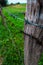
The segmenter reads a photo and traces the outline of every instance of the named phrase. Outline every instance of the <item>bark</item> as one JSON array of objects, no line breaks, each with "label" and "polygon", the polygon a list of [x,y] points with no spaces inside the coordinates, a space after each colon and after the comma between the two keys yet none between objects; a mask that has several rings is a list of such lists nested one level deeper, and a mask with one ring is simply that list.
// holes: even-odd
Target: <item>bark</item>
[{"label": "bark", "polygon": [[[42,45],[37,44],[40,42],[37,42],[37,40],[36,40],[31,37],[31,38],[28,36],[27,35],[24,35],[26,37],[24,38],[24,63],[25,65],[38,65],[38,61],[43,50],[43,29],[40,28],[33,25],[25,24],[25,26],[24,26],[24,31],[25,33],[29,34],[39,39],[40,41],[42,41]],[[40,16],[39,17],[40,3],[37,0],[31,0],[31,1],[30,0],[27,0],[26,16],[25,16],[25,19],[28,19],[28,21],[30,21],[30,22],[33,21],[33,23],[37,23],[37,24],[43,25],[43,8],[41,8]],[[37,4],[37,5],[36,4]],[[41,43],[40,44],[41,44]]]}]

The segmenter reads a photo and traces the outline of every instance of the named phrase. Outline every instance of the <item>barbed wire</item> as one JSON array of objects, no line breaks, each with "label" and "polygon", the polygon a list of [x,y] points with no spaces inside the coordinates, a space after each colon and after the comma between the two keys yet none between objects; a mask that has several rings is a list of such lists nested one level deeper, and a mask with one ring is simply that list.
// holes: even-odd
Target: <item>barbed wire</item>
[{"label": "barbed wire", "polygon": [[24,23],[28,24],[38,27],[43,29],[43,25],[38,24],[34,23],[32,23],[32,22],[25,19],[23,19],[15,15],[14,15],[7,11],[8,14],[14,18],[16,18],[20,20],[26,22]]},{"label": "barbed wire", "polygon": [[19,20],[23,21],[25,20],[21,18],[16,15],[11,13],[7,11],[5,11],[9,14],[8,15]]},{"label": "barbed wire", "polygon": [[[36,40],[39,44],[40,45],[42,45],[42,42],[37,38],[31,35],[24,32],[24,31],[17,29],[21,32],[18,33],[22,33],[30,37],[31,39],[31,37]],[[27,22],[26,23],[27,25]],[[30,23],[29,22],[29,24],[30,24]]]},{"label": "barbed wire", "polygon": [[37,23],[31,23],[34,21],[31,22],[25,19],[25,23],[28,24],[38,27],[43,29],[43,25],[35,24]]},{"label": "barbed wire", "polygon": [[39,43],[38,44],[42,46],[43,45],[42,42],[43,41],[41,41],[37,38],[32,35],[29,34],[21,30],[20,33],[22,33],[26,35],[35,40],[37,40],[35,41]]}]

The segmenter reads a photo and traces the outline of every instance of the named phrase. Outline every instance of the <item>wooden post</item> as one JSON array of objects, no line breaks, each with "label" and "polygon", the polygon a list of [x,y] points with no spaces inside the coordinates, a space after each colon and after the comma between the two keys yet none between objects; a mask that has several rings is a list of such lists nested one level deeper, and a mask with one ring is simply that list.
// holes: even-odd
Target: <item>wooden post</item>
[{"label": "wooden post", "polygon": [[[25,36],[24,41],[24,65],[38,65],[38,61],[43,50],[42,46],[43,47],[43,46],[43,29],[33,25],[27,24],[25,22],[24,31],[24,32],[33,36],[34,36],[34,37],[39,39],[39,41],[42,41],[42,44],[42,45],[40,45],[41,43],[39,45],[38,43],[40,42],[36,42],[38,41],[36,40],[31,37],[29,37],[29,36],[24,34],[24,38]],[[41,0],[37,1],[39,0],[27,0],[26,12],[25,19],[31,22],[39,25],[39,24],[42,25],[43,25],[43,1]]]},{"label": "wooden post", "polygon": [[6,21],[5,17],[2,11],[2,6],[0,4],[0,15],[2,19],[2,23],[7,29]]},{"label": "wooden post", "polygon": [[10,31],[7,25],[6,18],[3,13],[2,10],[2,6],[0,4],[0,15],[2,20],[2,24],[10,33]]}]

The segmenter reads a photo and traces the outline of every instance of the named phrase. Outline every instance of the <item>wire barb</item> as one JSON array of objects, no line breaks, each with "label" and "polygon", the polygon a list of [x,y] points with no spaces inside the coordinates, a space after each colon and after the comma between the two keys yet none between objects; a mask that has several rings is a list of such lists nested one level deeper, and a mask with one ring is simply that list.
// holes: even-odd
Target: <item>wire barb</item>
[{"label": "wire barb", "polygon": [[37,38],[31,35],[24,32],[25,31],[20,31],[20,33],[22,33],[30,37],[31,38],[35,39],[36,41],[37,42],[39,43],[36,43],[42,46],[42,41],[41,41]]},{"label": "wire barb", "polygon": [[25,23],[28,24],[38,27],[43,29],[43,25],[36,24],[29,21],[25,19]]}]

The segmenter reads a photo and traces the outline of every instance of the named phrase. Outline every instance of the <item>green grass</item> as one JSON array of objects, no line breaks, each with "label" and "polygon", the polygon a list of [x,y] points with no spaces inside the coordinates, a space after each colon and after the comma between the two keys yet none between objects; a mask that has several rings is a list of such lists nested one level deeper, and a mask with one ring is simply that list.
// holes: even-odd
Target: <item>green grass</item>
[{"label": "green grass", "polygon": [[[2,65],[24,65],[24,39],[23,34],[20,33],[20,30],[24,30],[24,21],[23,21],[16,19],[12,18],[14,17],[9,16],[6,10],[7,10],[13,14],[14,14],[23,19],[24,19],[24,15],[22,14],[21,13],[21,12],[25,12],[26,8],[25,6],[27,5],[23,4],[25,5],[21,4],[23,5],[9,6],[3,8],[3,13],[6,17],[7,18],[6,21],[8,28],[7,30],[6,27],[2,24],[2,20],[0,16],[0,56],[3,57],[3,61]],[[42,63],[43,61],[42,57],[40,61],[39,60],[39,65],[43,65]],[[8,30],[9,28],[10,32]],[[43,55],[42,56],[43,58]]]},{"label": "green grass", "polygon": [[[24,65],[23,62],[24,56],[23,51],[24,53],[24,45],[23,34],[20,33],[20,30],[23,30],[24,26],[24,21],[21,21],[17,19],[12,18],[14,17],[9,16],[7,12],[5,11],[7,10],[12,13],[23,19],[24,19],[24,15],[20,13],[25,11],[25,5],[23,8],[23,5],[18,5],[18,7],[16,6],[12,6],[4,7],[3,10],[3,14],[7,17],[6,21],[8,28],[10,31],[10,33],[3,25],[1,20],[1,16],[0,19],[0,54],[3,58],[3,62],[2,65]],[[19,8],[20,7],[22,8]],[[13,41],[13,42],[12,43],[12,41]]]}]

